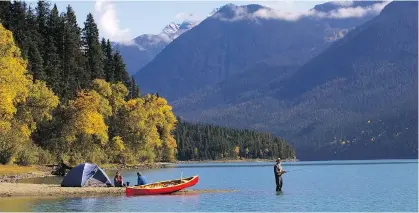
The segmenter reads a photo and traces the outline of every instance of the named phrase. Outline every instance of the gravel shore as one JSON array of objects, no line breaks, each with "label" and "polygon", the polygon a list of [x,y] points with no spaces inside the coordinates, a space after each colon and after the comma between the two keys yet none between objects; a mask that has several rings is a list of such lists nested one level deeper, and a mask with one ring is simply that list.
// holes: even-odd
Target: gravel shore
[{"label": "gravel shore", "polygon": [[[67,197],[88,196],[118,196],[125,195],[125,187],[62,187],[57,184],[37,184],[15,183],[0,183],[0,197],[37,196],[63,196]],[[197,190],[192,189],[188,190],[183,190],[174,194],[185,194],[208,193],[234,192],[234,190]]]},{"label": "gravel shore", "polygon": [[0,176],[0,184],[3,183],[15,183],[22,179],[33,178],[43,177],[54,176],[50,174],[52,173],[51,172],[47,172],[37,171],[38,172],[33,172],[21,174],[6,175]]}]

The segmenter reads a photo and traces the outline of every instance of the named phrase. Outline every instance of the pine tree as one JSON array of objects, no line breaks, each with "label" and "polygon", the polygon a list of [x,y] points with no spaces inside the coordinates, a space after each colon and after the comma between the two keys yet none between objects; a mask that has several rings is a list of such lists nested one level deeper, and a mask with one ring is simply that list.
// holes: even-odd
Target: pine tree
[{"label": "pine tree", "polygon": [[44,63],[41,51],[44,48],[40,44],[40,39],[41,37],[37,28],[37,21],[33,10],[30,6],[26,13],[24,33],[26,34],[25,38],[25,42],[28,46],[27,45],[28,51],[28,69],[29,73],[33,74],[33,80],[40,80],[45,81],[47,77],[44,68]]},{"label": "pine tree", "polygon": [[9,30],[13,32],[14,37],[16,44],[20,47],[22,55],[22,57],[26,59],[28,55],[29,43],[27,42],[26,25],[26,15],[27,10],[26,3],[24,2],[14,1],[11,5],[11,12],[10,17],[11,17],[9,25]]},{"label": "pine tree", "polygon": [[28,69],[29,73],[33,74],[33,79],[35,83],[35,80],[46,80],[47,77],[44,71],[43,66],[43,61],[40,53],[38,50],[37,46],[34,41],[33,43],[32,40],[29,45],[28,60],[31,62],[29,63],[28,64]]},{"label": "pine tree", "polygon": [[128,88],[130,83],[130,79],[129,75],[126,70],[126,67],[120,54],[119,50],[116,50],[113,56],[113,61],[114,81],[117,82],[121,82],[124,84],[125,84]]},{"label": "pine tree", "polygon": [[132,75],[130,85],[129,98],[131,99],[140,97],[140,92],[137,84],[136,83],[136,82],[133,76]]},{"label": "pine tree", "polygon": [[81,31],[77,23],[76,17],[73,9],[68,5],[67,10],[64,16],[64,38],[63,61],[63,78],[64,84],[63,91],[64,100],[75,96],[77,90],[84,88],[88,83],[90,78],[83,71],[84,64],[82,54],[80,50],[81,46],[80,38],[81,34]]},{"label": "pine tree", "polygon": [[11,15],[11,9],[12,4],[11,4],[10,0],[6,0],[8,1],[0,1],[0,23],[7,29],[9,29],[10,25]]},{"label": "pine tree", "polygon": [[61,22],[58,10],[55,4],[49,15],[47,22],[47,31],[48,31],[46,40],[47,42],[45,46],[46,50],[44,65],[45,63],[45,71],[48,77],[47,83],[52,89],[56,94],[61,94],[62,70],[60,57],[59,52],[57,47],[60,46],[60,38],[62,33],[60,32]]},{"label": "pine tree", "polygon": [[101,44],[104,55],[104,70],[105,78],[107,82],[114,82],[114,70],[112,48],[109,39],[105,42],[105,41],[103,38]]},{"label": "pine tree", "polygon": [[99,42],[99,35],[98,28],[91,13],[89,13],[86,20],[84,24],[85,25],[82,34],[82,41],[83,49],[87,58],[86,65],[86,72],[90,72],[91,80],[99,78],[102,79],[104,78],[104,68],[102,58],[103,54],[101,45]]},{"label": "pine tree", "polygon": [[[40,48],[40,52],[45,62],[47,58],[46,49],[48,44],[47,39],[49,35],[47,23],[50,13],[50,8],[49,10],[50,5],[48,2],[44,1],[38,1],[37,6],[35,9],[36,11],[36,17],[37,29],[39,34],[38,43]],[[32,28],[34,27],[33,25]]]}]

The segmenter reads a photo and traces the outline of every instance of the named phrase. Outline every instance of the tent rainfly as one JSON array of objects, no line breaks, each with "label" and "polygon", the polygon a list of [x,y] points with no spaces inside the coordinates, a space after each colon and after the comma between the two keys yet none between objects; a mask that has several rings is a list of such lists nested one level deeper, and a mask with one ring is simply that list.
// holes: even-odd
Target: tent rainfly
[{"label": "tent rainfly", "polygon": [[78,165],[69,171],[67,175],[64,178],[61,184],[62,187],[80,187],[85,186],[86,182],[90,179],[92,178],[98,181],[99,181],[109,187],[109,186],[113,186],[109,178],[106,174],[100,167],[95,164],[87,163],[83,163]]}]

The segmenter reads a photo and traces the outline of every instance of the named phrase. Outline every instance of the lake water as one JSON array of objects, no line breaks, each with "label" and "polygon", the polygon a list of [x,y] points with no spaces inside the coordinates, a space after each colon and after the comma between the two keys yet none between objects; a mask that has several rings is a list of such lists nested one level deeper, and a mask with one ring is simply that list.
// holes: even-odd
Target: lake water
[{"label": "lake water", "polygon": [[[284,163],[283,168],[289,171],[284,177],[283,193],[275,192],[275,183],[273,173],[273,163],[230,163],[177,165],[173,168],[142,171],[149,182],[180,178],[182,170],[184,177],[188,176],[199,175],[201,181],[191,189],[222,189],[239,190],[234,192],[149,196],[126,197],[122,196],[114,197],[56,198],[0,198],[0,211],[150,211],[196,211],[215,211],[219,212],[240,211],[297,211],[301,212],[326,211],[357,211],[418,212],[418,159],[414,160],[396,160],[350,161],[304,162]],[[136,171],[122,171],[125,181],[136,182]]]}]

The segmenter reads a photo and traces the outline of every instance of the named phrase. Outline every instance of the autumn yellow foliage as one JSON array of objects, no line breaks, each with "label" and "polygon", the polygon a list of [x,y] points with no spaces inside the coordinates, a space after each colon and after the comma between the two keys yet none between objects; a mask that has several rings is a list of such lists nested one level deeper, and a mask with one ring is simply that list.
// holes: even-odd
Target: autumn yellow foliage
[{"label": "autumn yellow foliage", "polygon": [[105,98],[95,91],[81,90],[77,95],[76,99],[70,101],[67,107],[66,112],[69,116],[69,120],[65,125],[65,138],[68,143],[72,143],[76,141],[78,136],[93,137],[90,139],[96,140],[100,144],[106,144],[108,141],[108,132],[107,134],[108,127],[105,122],[105,118],[112,114],[110,106],[108,102]]},{"label": "autumn yellow foliage", "polygon": [[[96,79],[92,81],[89,87],[78,91],[76,97],[61,104],[59,99],[48,86],[45,82],[37,80],[35,82],[27,71],[27,61],[21,57],[19,48],[15,45],[12,33],[0,25],[0,163],[18,163],[24,165],[50,161],[52,157],[65,159],[75,163],[86,161],[98,163],[112,163],[127,162],[131,163],[161,161],[174,161],[176,152],[176,141],[173,136],[176,120],[171,107],[164,98],[153,95],[128,100],[128,88],[122,83],[109,83],[102,79]],[[38,125],[43,125],[40,131],[46,131],[37,135]],[[39,141],[31,141],[35,137]]]},{"label": "autumn yellow foliage", "polygon": [[26,75],[27,62],[21,58],[20,51],[15,44],[12,33],[0,25],[0,101],[0,132],[4,133],[10,130],[12,120],[17,111],[17,105],[25,102],[28,95],[31,79]]},{"label": "autumn yellow foliage", "polygon": [[[19,48],[15,45],[12,33],[5,29],[0,23],[0,119],[0,163],[12,163],[17,159],[23,164],[31,163],[36,160],[33,156],[28,156],[28,148],[33,147],[30,138],[31,134],[35,131],[38,123],[43,121],[52,119],[52,111],[56,108],[59,103],[58,97],[48,88],[44,82],[40,81],[33,82],[31,76],[26,72],[27,62],[21,57]],[[31,162],[26,162],[29,158]]]}]

